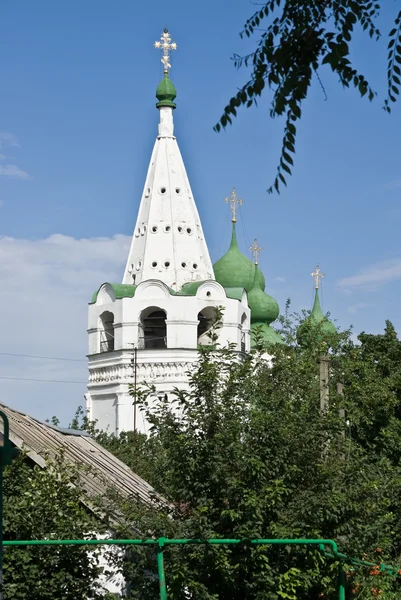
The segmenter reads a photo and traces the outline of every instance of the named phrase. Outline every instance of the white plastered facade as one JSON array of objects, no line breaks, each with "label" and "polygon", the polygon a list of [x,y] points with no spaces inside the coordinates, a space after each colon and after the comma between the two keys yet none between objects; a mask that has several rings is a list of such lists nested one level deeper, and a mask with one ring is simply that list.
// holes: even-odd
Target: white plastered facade
[{"label": "white plastered facade", "polygon": [[161,107],[160,112],[159,134],[155,143],[147,175],[123,280],[125,284],[136,284],[149,279],[159,279],[175,290],[179,290],[185,282],[214,279],[213,269],[197,209],[180,151],[174,134],[173,111],[172,107]]},{"label": "white plastered facade", "polygon": [[[89,306],[89,378],[86,400],[88,416],[101,429],[117,435],[124,430],[132,430],[135,426],[139,431],[147,432],[147,424],[141,411],[134,408],[130,388],[136,380],[138,386],[145,384],[155,386],[157,396],[170,397],[175,388],[184,389],[188,387],[188,372],[197,361],[199,344],[209,344],[206,330],[213,320],[214,309],[222,307],[222,321],[216,332],[220,346],[231,344],[239,353],[250,350],[250,311],[245,290],[225,290],[214,278],[213,269],[198,213],[180,152],[173,131],[172,107],[161,107],[158,134],[147,175],[123,280],[119,287],[106,283],[101,286],[94,300]],[[154,338],[150,333],[156,331]]]},{"label": "white plastered facade", "polygon": [[[216,330],[219,345],[231,344],[238,352],[249,351],[250,335],[249,328],[250,314],[245,290],[240,299],[227,298],[226,291],[216,281],[210,280],[200,283],[195,296],[172,295],[169,289],[163,282],[156,280],[143,281],[136,289],[134,298],[116,298],[113,287],[107,283],[101,286],[95,303],[91,304],[89,310],[89,378],[87,400],[89,418],[97,421],[98,427],[116,434],[134,428],[134,413],[133,400],[128,388],[134,383],[134,367],[138,386],[146,384],[155,386],[157,395],[169,395],[175,388],[186,389],[188,385],[188,372],[197,360],[198,343],[208,344],[207,334],[199,339],[199,313],[206,313],[216,307],[222,307],[222,324]],[[144,347],[142,314],[147,314],[149,310],[165,312],[166,338],[165,347],[153,349]],[[104,314],[114,314],[114,331],[113,350],[101,352]],[[136,411],[136,428],[144,432],[148,430],[141,410]],[[137,348],[135,365],[133,352]]]}]

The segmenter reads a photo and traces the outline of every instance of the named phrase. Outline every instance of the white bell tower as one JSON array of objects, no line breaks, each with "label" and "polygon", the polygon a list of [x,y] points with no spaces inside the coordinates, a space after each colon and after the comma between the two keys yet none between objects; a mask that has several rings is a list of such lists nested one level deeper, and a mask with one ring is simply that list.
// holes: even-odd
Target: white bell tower
[{"label": "white bell tower", "polygon": [[219,343],[224,346],[231,342],[240,353],[250,349],[250,312],[245,291],[241,288],[224,288],[215,280],[213,269],[194,198],[174,133],[173,114],[176,90],[169,77],[169,52],[177,48],[166,29],[155,46],[163,51],[164,76],[157,89],[156,95],[160,118],[157,135],[138,211],[138,215],[122,284],[104,283],[94,295],[89,306],[89,382],[86,397],[88,417],[96,421],[98,427],[118,435],[121,431],[135,429],[146,432],[147,425],[140,410],[135,407],[133,386],[154,385],[158,396],[169,397],[174,388],[188,387],[188,372],[197,359],[198,346],[210,343],[207,333],[213,323],[217,308],[223,308],[222,323],[218,330]]}]

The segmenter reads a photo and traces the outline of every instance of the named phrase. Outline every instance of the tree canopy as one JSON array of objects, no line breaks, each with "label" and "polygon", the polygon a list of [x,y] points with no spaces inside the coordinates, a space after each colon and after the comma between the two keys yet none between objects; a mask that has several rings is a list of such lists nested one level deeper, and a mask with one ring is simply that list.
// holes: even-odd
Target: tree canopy
[{"label": "tree canopy", "polygon": [[[269,89],[272,96],[270,111],[270,118],[283,116],[285,120],[282,148],[276,175],[267,192],[279,191],[282,184],[286,185],[286,177],[292,174],[294,159],[297,123],[301,117],[302,106],[314,81],[322,85],[319,74],[322,68],[329,67],[338,78],[340,84],[345,87],[354,87],[361,96],[372,100],[376,94],[364,75],[353,65],[349,50],[358,27],[376,42],[382,35],[376,23],[384,6],[390,4],[385,0],[270,0],[261,4],[245,24],[241,37],[253,37],[256,41],[254,50],[246,56],[233,55],[235,67],[250,67],[251,74],[248,80],[231,98],[215,128],[216,132],[230,124],[241,106],[250,107],[257,104],[258,98]],[[383,99],[383,107],[388,113],[399,95],[401,82],[401,11],[394,13],[394,26],[389,33],[387,64],[387,97]]]},{"label": "tree canopy", "polygon": [[[81,501],[79,493],[79,474],[63,461],[63,456],[54,461],[49,459],[45,469],[31,465],[28,457],[22,455],[6,468],[4,476],[4,515],[3,527],[4,539],[11,540],[58,538],[65,539],[81,539],[90,534],[101,529],[101,524],[86,510]],[[6,547],[4,551],[4,560],[3,567],[4,575],[3,598],[17,600],[79,600],[107,598],[98,581],[98,577],[101,571],[98,562],[98,551],[90,552],[85,547],[69,546]]]},{"label": "tree canopy", "polygon": [[[198,368],[191,374],[190,391],[177,391],[174,403],[162,400],[150,405],[145,392],[142,407],[153,429],[148,441],[134,432],[125,434],[121,441],[103,434],[103,442],[123,460],[140,471],[170,503],[171,509],[140,507],[133,501],[124,506],[125,523],[118,535],[130,535],[133,522],[140,531],[156,537],[280,538],[299,537],[335,539],[344,553],[379,563],[401,564],[401,489],[400,360],[401,345],[390,322],[382,336],[362,334],[358,345],[352,342],[349,333],[340,334],[330,353],[329,411],[320,411],[319,359],[322,351],[321,343],[297,346],[295,326],[287,319],[285,333],[288,345],[274,347],[274,359],[266,361],[263,347],[241,360],[230,349],[216,351],[208,347],[200,351]],[[315,551],[298,548],[250,548],[246,546],[233,548],[192,546],[165,549],[166,573],[169,597],[173,600],[188,597],[199,599],[335,599],[336,566],[326,561]],[[130,598],[156,598],[158,584],[154,549],[131,548],[122,569],[130,584]],[[347,583],[349,597],[370,598],[380,595],[383,600],[399,597],[401,590],[399,580],[387,579],[377,570],[353,570],[349,567]],[[337,383],[343,384],[343,394],[338,393]]]}]

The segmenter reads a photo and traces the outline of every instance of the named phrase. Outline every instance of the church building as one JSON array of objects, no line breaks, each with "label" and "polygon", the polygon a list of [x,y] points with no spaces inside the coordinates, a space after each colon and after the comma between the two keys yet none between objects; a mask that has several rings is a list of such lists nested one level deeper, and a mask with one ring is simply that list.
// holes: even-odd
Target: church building
[{"label": "church building", "polygon": [[239,353],[249,352],[253,342],[252,332],[257,328],[265,341],[281,343],[280,335],[269,325],[278,317],[279,308],[275,300],[264,292],[265,280],[257,264],[260,249],[256,241],[251,248],[255,258],[254,262],[242,254],[238,246],[236,234],[237,205],[241,203],[234,189],[227,199],[232,213],[232,237],[230,246],[225,255],[212,265],[199,214],[174,132],[173,114],[175,107],[176,90],[169,76],[169,54],[176,46],[166,29],[155,46],[161,49],[165,75],[157,87],[156,95],[159,114],[158,132],[146,177],[122,283],[103,283],[93,296],[89,308],[88,326],[89,344],[89,379],[86,397],[86,405],[89,419],[96,421],[99,428],[118,435],[121,431],[135,429],[146,432],[146,423],[132,396],[132,388],[144,384],[154,385],[157,395],[168,399],[174,388],[185,388],[188,384],[188,372],[197,360],[199,346],[210,344],[209,331],[216,321],[216,315],[221,312],[222,316],[216,331],[219,346],[231,345]]}]

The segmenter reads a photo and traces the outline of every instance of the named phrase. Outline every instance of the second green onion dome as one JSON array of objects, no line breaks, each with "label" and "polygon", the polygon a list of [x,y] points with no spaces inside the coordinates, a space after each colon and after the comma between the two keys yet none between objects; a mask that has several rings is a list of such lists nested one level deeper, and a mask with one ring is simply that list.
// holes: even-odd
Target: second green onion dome
[{"label": "second green onion dome", "polygon": [[320,304],[318,289],[316,287],[314,303],[311,313],[298,328],[297,335],[298,344],[305,346],[315,341],[322,342],[330,346],[338,333],[334,324],[324,316]]},{"label": "second green onion dome", "polygon": [[242,253],[238,246],[236,235],[236,222],[232,222],[232,237],[230,247],[226,254],[215,263],[213,267],[216,281],[221,284],[224,288],[233,287],[244,288],[249,292],[253,286],[256,272],[262,293],[265,288],[265,280],[263,275],[259,270],[255,268],[255,264]]},{"label": "second green onion dome", "polygon": [[261,272],[259,270],[257,265],[254,265],[255,269],[254,283],[248,294],[248,302],[251,312],[251,347],[255,346],[258,338],[263,342],[271,344],[285,343],[279,334],[269,325],[279,317],[279,308],[278,304],[274,298],[264,292],[261,286],[260,281]]}]

